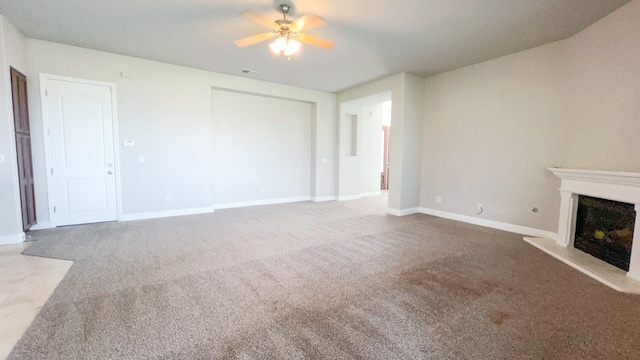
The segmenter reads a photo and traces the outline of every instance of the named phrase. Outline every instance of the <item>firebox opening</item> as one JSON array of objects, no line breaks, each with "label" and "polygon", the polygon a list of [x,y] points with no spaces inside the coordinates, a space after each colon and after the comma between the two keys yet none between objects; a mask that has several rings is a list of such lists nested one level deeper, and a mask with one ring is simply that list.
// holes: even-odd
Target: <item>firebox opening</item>
[{"label": "firebox opening", "polygon": [[634,205],[627,203],[579,195],[574,247],[623,270],[629,271],[635,218]]}]

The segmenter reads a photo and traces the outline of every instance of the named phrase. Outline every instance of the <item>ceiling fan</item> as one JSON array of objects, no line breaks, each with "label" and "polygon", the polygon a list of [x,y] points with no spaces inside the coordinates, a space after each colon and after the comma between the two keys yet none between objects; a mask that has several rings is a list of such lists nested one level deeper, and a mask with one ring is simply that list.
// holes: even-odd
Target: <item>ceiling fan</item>
[{"label": "ceiling fan", "polygon": [[285,56],[290,59],[290,56],[299,50],[301,42],[325,49],[329,49],[333,47],[333,42],[300,32],[324,25],[325,21],[321,17],[314,15],[306,15],[301,17],[294,21],[286,18],[292,6],[288,4],[281,4],[279,8],[284,17],[275,21],[271,21],[263,16],[251,10],[245,10],[240,14],[258,23],[271,28],[270,32],[247,37],[233,41],[239,47],[247,47],[272,38],[277,37],[275,41],[270,44],[270,48],[277,54]]}]

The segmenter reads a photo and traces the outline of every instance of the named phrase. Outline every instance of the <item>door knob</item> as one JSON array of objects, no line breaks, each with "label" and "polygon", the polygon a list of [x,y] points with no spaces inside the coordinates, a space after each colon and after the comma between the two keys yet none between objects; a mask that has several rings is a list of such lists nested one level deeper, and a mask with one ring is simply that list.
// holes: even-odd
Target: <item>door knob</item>
[{"label": "door knob", "polygon": [[112,171],[108,171],[107,174],[111,175],[114,173]]}]

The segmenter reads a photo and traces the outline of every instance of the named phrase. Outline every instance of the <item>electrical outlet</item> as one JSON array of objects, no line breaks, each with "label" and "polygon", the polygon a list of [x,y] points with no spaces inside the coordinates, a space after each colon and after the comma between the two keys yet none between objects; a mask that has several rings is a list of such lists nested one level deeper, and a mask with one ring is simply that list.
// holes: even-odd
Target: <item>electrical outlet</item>
[{"label": "electrical outlet", "polygon": [[442,197],[435,197],[435,202],[438,203],[442,203]]}]

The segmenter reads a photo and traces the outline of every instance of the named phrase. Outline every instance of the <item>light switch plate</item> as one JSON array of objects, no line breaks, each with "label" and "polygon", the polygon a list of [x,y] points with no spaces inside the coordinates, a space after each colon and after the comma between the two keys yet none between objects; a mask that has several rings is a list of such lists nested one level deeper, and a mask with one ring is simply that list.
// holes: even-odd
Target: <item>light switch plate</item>
[{"label": "light switch plate", "polygon": [[141,154],[138,158],[138,162],[140,163],[144,163],[145,161],[145,157],[142,155]]},{"label": "light switch plate", "polygon": [[0,163],[5,163],[5,158],[4,154],[0,154]]}]

